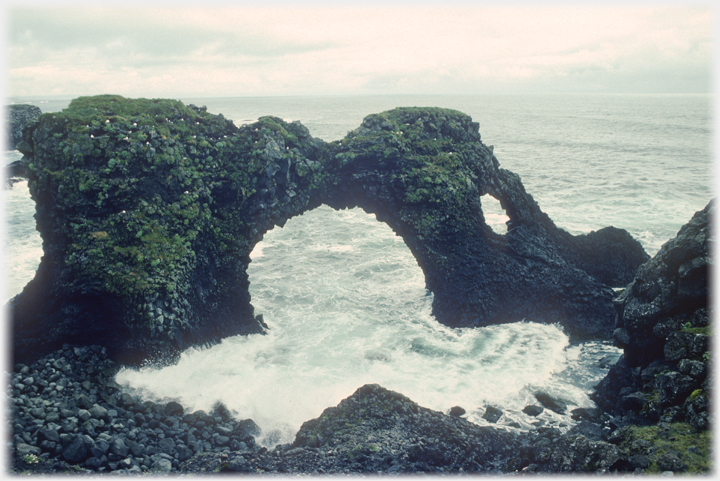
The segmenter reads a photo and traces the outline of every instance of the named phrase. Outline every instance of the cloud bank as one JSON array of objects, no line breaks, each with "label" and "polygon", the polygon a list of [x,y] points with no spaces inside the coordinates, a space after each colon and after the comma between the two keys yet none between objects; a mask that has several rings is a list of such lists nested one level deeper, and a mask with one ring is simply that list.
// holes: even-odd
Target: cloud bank
[{"label": "cloud bank", "polygon": [[711,92],[713,17],[711,8],[678,6],[572,6],[544,7],[405,6],[382,7],[278,6],[273,7],[147,8],[11,8],[7,13],[9,94],[13,96],[65,95],[72,96],[105,93],[149,97],[352,94],[452,94],[576,92]]}]

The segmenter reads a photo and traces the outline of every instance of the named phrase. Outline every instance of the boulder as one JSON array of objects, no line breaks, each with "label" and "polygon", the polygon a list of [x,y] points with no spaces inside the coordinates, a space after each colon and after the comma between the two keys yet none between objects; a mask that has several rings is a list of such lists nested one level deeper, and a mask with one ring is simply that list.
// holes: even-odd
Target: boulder
[{"label": "boulder", "polygon": [[[655,360],[663,358],[663,350],[667,342],[678,336],[679,350],[689,333],[677,334],[682,315],[686,318],[708,307],[708,281],[711,247],[710,222],[714,205],[711,201],[703,210],[696,213],[687,225],[682,227],[675,238],[664,244],[654,258],[641,266],[634,279],[614,302],[617,310],[616,328],[620,330],[616,340],[623,349],[625,358],[630,366],[646,366]],[[692,327],[707,327],[707,315],[704,320],[699,320]],[[681,358],[684,353],[676,353],[673,360]],[[669,323],[673,318],[679,321]]]},{"label": "boulder", "polygon": [[482,418],[491,423],[496,423],[501,418],[503,414],[502,410],[499,409],[493,406],[487,406],[483,414]]},{"label": "boulder", "polygon": [[545,408],[555,412],[559,414],[564,414],[567,409],[566,403],[560,400],[555,398],[549,394],[545,392],[536,392],[535,397]]},{"label": "boulder", "polygon": [[63,449],[62,454],[63,458],[69,463],[74,464],[78,464],[84,461],[90,457],[90,449],[94,444],[93,439],[86,435],[74,434],[67,446]]},{"label": "boulder", "polygon": [[529,405],[522,409],[523,413],[524,413],[530,416],[536,417],[544,411],[544,408],[540,406],[534,405]]},{"label": "boulder", "polygon": [[507,464],[520,448],[514,435],[485,426],[481,427],[460,417],[447,415],[420,406],[401,394],[386,389],[378,385],[364,385],[336,406],[325,409],[320,417],[303,423],[291,447],[320,452],[334,451],[333,463],[363,460],[361,464],[351,470],[370,472],[390,471],[386,459],[397,460],[403,464],[402,471],[433,471],[439,468],[477,472],[495,472],[495,460],[504,459]]},{"label": "boulder", "polygon": [[454,406],[449,410],[448,414],[452,416],[461,416],[465,414],[466,412],[467,411],[463,408],[458,406]]}]

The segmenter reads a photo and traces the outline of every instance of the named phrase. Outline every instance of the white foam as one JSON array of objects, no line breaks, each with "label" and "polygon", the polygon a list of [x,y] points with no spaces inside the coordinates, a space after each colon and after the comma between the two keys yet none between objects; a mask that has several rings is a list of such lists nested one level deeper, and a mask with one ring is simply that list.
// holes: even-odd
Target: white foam
[{"label": "white foam", "polygon": [[[187,408],[208,410],[220,400],[240,419],[251,418],[264,430],[258,442],[268,445],[290,442],[303,422],[319,416],[323,409],[337,404],[365,383],[375,383],[402,393],[422,405],[443,412],[458,404],[468,411],[468,418],[482,425],[485,405],[492,404],[506,411],[505,423],[513,420],[528,428],[528,417],[521,413],[523,407],[534,402],[533,393],[540,388],[554,392],[578,405],[593,406],[585,394],[587,387],[570,376],[560,382],[558,375],[586,355],[568,348],[568,338],[558,326],[527,322],[473,329],[452,329],[438,323],[431,315],[432,296],[424,289],[424,277],[408,248],[400,243],[389,228],[358,210],[342,211],[338,215],[327,207],[290,220],[284,228],[271,231],[263,241],[263,256],[249,266],[253,303],[270,327],[270,335],[231,338],[212,348],[187,352],[177,366],[137,371],[123,370],[116,381],[137,389],[150,398],[176,399]],[[549,412],[543,416],[549,421],[555,415]],[[347,235],[354,239],[352,244],[345,243]]]}]

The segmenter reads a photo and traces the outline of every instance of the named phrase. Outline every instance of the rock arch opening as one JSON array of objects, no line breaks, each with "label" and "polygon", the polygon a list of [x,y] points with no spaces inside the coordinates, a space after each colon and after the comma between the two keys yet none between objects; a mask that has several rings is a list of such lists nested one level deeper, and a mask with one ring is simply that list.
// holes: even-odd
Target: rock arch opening
[{"label": "rock arch opening", "polygon": [[311,316],[321,316],[329,325],[361,335],[368,316],[392,322],[393,318],[408,315],[410,310],[424,316],[430,316],[432,297],[425,288],[425,277],[415,258],[401,237],[397,236],[388,225],[359,208],[336,210],[324,205],[288,220],[285,226],[268,231],[250,254],[251,261],[247,270],[252,305],[272,330],[275,324],[293,322],[302,323]]},{"label": "rock arch opening", "polygon": [[506,212],[503,208],[499,200],[489,194],[481,195],[480,201],[481,201],[483,215],[486,223],[495,233],[503,235],[507,233],[508,229],[507,223],[510,219]]}]

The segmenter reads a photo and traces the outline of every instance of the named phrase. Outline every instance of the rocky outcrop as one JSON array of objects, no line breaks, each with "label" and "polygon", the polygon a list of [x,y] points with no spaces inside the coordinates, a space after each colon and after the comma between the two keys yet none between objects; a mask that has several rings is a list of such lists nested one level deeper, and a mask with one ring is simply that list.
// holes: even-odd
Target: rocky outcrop
[{"label": "rocky outcrop", "polygon": [[[572,236],[555,225],[525,190],[518,175],[501,168],[492,150],[481,142],[477,123],[459,112],[437,109],[415,109],[407,108],[369,116],[340,143],[340,150],[330,162],[337,179],[325,202],[336,208],[359,206],[390,226],[407,244],[424,272],[427,286],[436,295],[432,311],[440,321],[451,326],[479,326],[526,319],[542,322],[559,322],[573,337],[600,335],[610,328],[615,313],[607,309],[613,292],[607,287],[628,282],[637,267],[648,258],[639,244],[624,231],[607,229],[584,236]],[[480,196],[488,194],[500,201],[509,218],[507,234],[497,235],[485,224]],[[601,263],[595,263],[598,255],[606,259]]]},{"label": "rocky outcrop", "polygon": [[[632,273],[647,257],[640,244],[623,231],[611,228],[576,237],[556,227],[522,186],[519,176],[501,168],[491,148],[482,144],[477,124],[461,112],[434,108],[404,108],[368,116],[359,127],[340,141],[328,143],[313,138],[304,126],[269,116],[239,128],[226,118],[177,101],[100,96],[76,98],[64,112],[42,115],[25,133],[22,150],[45,252],[35,278],[10,304],[15,361],[31,359],[67,343],[105,345],[111,358],[127,363],[174,355],[190,345],[216,341],[229,335],[265,332],[262,319],[255,317],[249,295],[247,269],[253,247],[269,229],[324,203],[338,209],[358,206],[374,214],[404,239],[425,274],[427,288],[434,293],[433,312],[439,321],[451,326],[475,326],[527,320],[562,324],[572,337],[610,336],[614,317],[611,286],[628,282]],[[498,199],[510,218],[506,235],[495,234],[485,222],[480,197],[486,193]]]},{"label": "rocky outcrop", "polygon": [[420,406],[403,395],[376,385],[365,385],[337,406],[325,409],[319,418],[305,422],[297,434],[292,447],[306,449],[310,448],[333,449],[338,460],[345,464],[364,464],[362,471],[387,471],[393,463],[413,466],[402,470],[433,471],[442,468],[449,471],[498,472],[506,468],[518,445],[516,438],[508,433],[491,428],[478,426],[458,416],[449,416]]},{"label": "rocky outcrop", "polygon": [[680,229],[676,237],[665,243],[653,259],[640,267],[634,279],[616,300],[617,317],[614,335],[616,342],[623,350],[623,355],[600,384],[594,396],[597,403],[605,410],[625,418],[626,422],[643,424],[659,422],[664,423],[685,422],[700,432],[709,429],[711,320],[713,310],[708,287],[708,280],[713,244],[711,224],[714,207],[713,200]]},{"label": "rocky outcrop", "polygon": [[6,107],[8,117],[6,131],[7,146],[5,147],[9,150],[14,150],[18,144],[23,140],[23,129],[32,121],[38,118],[42,113],[41,109],[37,106],[25,104],[13,104]]}]

